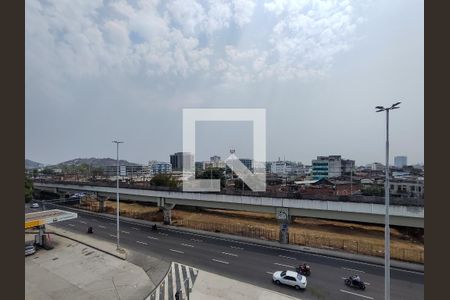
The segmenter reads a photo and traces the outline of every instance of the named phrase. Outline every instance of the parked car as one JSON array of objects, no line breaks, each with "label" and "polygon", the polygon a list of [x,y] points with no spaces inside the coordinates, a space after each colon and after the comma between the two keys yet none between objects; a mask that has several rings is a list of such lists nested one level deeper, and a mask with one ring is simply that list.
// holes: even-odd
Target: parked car
[{"label": "parked car", "polygon": [[33,246],[35,245],[25,245],[25,256],[31,255],[35,253],[36,251],[35,247]]},{"label": "parked car", "polygon": [[307,282],[306,277],[296,272],[287,270],[289,271],[278,271],[273,274],[273,281],[277,284],[283,284],[295,287],[297,289],[305,289],[307,285]]},{"label": "parked car", "polygon": [[35,202],[31,204],[31,208],[39,208],[39,204]]}]

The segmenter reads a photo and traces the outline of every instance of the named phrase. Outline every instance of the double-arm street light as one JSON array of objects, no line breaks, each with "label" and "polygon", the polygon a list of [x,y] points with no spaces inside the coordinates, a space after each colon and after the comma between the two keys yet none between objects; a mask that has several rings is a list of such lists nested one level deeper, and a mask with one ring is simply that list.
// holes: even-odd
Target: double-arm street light
[{"label": "double-arm street light", "polygon": [[117,173],[116,184],[117,188],[116,195],[116,217],[117,231],[116,236],[117,234],[117,251],[120,251],[120,247],[119,222],[119,170],[119,144],[124,142],[120,141],[113,141],[113,143],[116,143],[117,149]]},{"label": "double-arm street light", "polygon": [[389,215],[389,111],[400,108],[397,106],[402,102],[398,102],[387,108],[380,106],[376,106],[376,112],[386,112],[386,151],[385,174],[385,300],[390,300],[390,238]]}]

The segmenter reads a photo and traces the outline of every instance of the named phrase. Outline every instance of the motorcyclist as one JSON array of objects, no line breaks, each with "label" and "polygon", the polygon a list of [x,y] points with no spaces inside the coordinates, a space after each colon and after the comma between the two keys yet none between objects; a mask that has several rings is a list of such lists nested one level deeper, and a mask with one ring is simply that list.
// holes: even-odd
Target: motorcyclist
[{"label": "motorcyclist", "polygon": [[353,275],[352,278],[353,281],[359,283],[361,282],[361,280],[359,276],[360,275]]},{"label": "motorcyclist", "polygon": [[155,224],[153,225],[152,226],[152,230],[157,230],[157,225]]}]

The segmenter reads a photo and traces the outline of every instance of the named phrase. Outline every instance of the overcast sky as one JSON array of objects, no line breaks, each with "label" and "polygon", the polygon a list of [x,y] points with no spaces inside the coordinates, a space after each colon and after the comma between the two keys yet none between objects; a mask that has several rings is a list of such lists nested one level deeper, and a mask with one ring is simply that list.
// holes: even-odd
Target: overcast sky
[{"label": "overcast sky", "polygon": [[[144,164],[152,159],[168,161],[170,153],[182,151],[182,108],[265,108],[267,117],[267,160],[284,158],[309,164],[318,155],[340,154],[345,158],[355,159],[357,165],[384,161],[385,133],[385,113],[375,113],[374,107],[402,101],[401,109],[391,112],[391,156],[406,155],[410,164],[424,161],[424,1],[408,0],[347,1],[279,0],[258,1],[242,0],[218,1],[99,1],[26,0],[26,148],[25,157],[48,165],[79,157],[115,157],[115,146],[111,141],[117,139],[125,141],[121,146],[121,158]],[[196,160],[205,160],[216,153],[225,157],[231,147],[239,157],[252,157],[252,125],[248,122],[202,122],[197,124]]]}]

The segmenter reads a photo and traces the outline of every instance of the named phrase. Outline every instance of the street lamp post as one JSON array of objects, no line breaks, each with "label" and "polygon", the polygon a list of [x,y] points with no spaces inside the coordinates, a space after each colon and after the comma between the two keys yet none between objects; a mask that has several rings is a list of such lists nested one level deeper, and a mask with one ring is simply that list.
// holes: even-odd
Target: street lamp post
[{"label": "street lamp post", "polygon": [[386,108],[382,106],[376,106],[377,112],[386,111],[386,162],[385,169],[385,300],[390,300],[390,238],[389,215],[389,111],[400,108],[397,106],[402,102],[397,102],[390,107]]},{"label": "street lamp post", "polygon": [[113,141],[113,143],[116,143],[116,147],[117,151],[116,150],[117,155],[116,162],[117,166],[116,183],[117,190],[116,191],[116,220],[117,234],[116,232],[117,240],[117,251],[121,250],[120,249],[120,243],[119,224],[119,144],[124,142],[120,141]]}]

